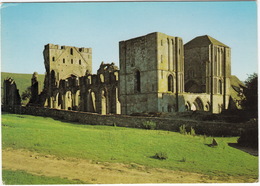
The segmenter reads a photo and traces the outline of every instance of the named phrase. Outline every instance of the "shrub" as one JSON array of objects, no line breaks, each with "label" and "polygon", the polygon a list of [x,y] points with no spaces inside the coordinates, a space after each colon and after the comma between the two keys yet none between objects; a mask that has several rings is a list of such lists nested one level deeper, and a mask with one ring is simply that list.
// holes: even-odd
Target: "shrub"
[{"label": "shrub", "polygon": [[161,160],[165,160],[169,158],[168,157],[167,153],[159,152],[160,153],[156,153],[153,157],[153,158]]},{"label": "shrub", "polygon": [[149,129],[154,130],[156,127],[156,123],[151,121],[146,121],[142,123],[143,128],[145,129]]},{"label": "shrub", "polygon": [[180,133],[186,135],[187,133],[185,125],[183,125],[179,127],[179,129]]},{"label": "shrub", "polygon": [[190,135],[195,136],[196,136],[195,130],[192,126],[191,128]]}]

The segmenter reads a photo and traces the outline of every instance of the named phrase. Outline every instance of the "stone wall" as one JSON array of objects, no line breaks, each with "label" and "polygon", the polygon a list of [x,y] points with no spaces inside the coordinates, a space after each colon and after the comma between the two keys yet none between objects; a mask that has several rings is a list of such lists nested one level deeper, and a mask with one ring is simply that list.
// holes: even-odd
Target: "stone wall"
[{"label": "stone wall", "polygon": [[148,117],[138,116],[116,115],[102,115],[94,113],[81,112],[55,109],[32,107],[15,106],[13,107],[2,107],[2,111],[19,114],[35,115],[36,116],[51,117],[56,119],[68,121],[73,122],[79,122],[80,124],[101,125],[113,126],[114,125],[122,127],[141,128],[144,121],[150,121],[155,122],[157,126],[156,129],[172,131],[178,132],[181,125],[186,125],[188,130],[192,127],[194,128],[197,134],[212,136],[238,136],[247,128],[252,128],[251,124],[237,123],[211,122],[209,121],[199,121],[170,117],[172,118]]}]

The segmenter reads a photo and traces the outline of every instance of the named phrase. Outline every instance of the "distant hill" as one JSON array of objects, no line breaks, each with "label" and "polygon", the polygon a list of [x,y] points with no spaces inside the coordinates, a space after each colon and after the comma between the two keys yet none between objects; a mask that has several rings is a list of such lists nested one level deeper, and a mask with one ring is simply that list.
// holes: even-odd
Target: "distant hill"
[{"label": "distant hill", "polygon": [[[16,83],[17,87],[19,90],[20,96],[27,88],[27,87],[31,86],[31,82],[32,74],[25,74],[15,73],[1,72],[1,97],[3,97],[3,83],[5,79],[10,77],[13,78]],[[38,74],[39,88],[40,92],[42,91],[44,83],[44,76],[46,76],[42,74]]]}]

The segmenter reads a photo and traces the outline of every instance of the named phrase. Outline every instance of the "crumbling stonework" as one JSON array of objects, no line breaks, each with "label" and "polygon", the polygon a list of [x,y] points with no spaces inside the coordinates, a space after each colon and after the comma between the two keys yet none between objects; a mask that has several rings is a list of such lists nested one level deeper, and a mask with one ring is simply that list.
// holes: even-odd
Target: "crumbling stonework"
[{"label": "crumbling stonework", "polygon": [[62,46],[50,44],[46,45],[43,53],[44,57],[46,72],[44,85],[44,89],[37,98],[37,81],[36,74],[33,76],[32,83],[33,104],[52,108],[90,112],[102,114],[130,114],[144,112],[180,112],[192,110],[208,111],[214,113],[220,113],[229,106],[231,83],[230,84],[231,71],[230,48],[224,44],[209,36],[203,36],[197,37],[184,45],[181,38],[167,35],[159,32],[155,32],[139,37],[124,41],[119,42],[119,53],[120,71],[114,63],[106,64],[102,62],[96,74],[92,74],[92,48],[80,48],[68,46]]},{"label": "crumbling stonework", "polygon": [[6,106],[10,106],[21,105],[21,98],[15,82],[12,78],[8,78],[4,80],[3,88],[4,90],[3,105]]}]

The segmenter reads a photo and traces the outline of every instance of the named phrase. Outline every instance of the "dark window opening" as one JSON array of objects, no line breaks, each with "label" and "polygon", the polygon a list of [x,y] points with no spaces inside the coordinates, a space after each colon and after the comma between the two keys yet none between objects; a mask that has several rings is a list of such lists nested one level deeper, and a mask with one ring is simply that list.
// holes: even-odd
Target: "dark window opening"
[{"label": "dark window opening", "polygon": [[173,77],[174,76],[170,75],[168,77],[168,91],[173,92]]},{"label": "dark window opening", "polygon": [[141,76],[140,78],[140,72],[137,70],[135,74],[135,79],[136,83],[135,81],[136,87],[136,91],[139,92],[141,91],[141,78],[140,80]]},{"label": "dark window opening", "polygon": [[55,57],[52,57],[52,61],[55,61]]},{"label": "dark window opening", "polygon": [[63,63],[65,63],[65,59],[63,59]]},{"label": "dark window opening", "polygon": [[81,65],[81,60],[79,60],[79,65]]},{"label": "dark window opening", "polygon": [[73,55],[73,49],[71,48],[70,50],[70,54]]},{"label": "dark window opening", "polygon": [[73,59],[71,59],[71,64],[73,64]]}]

